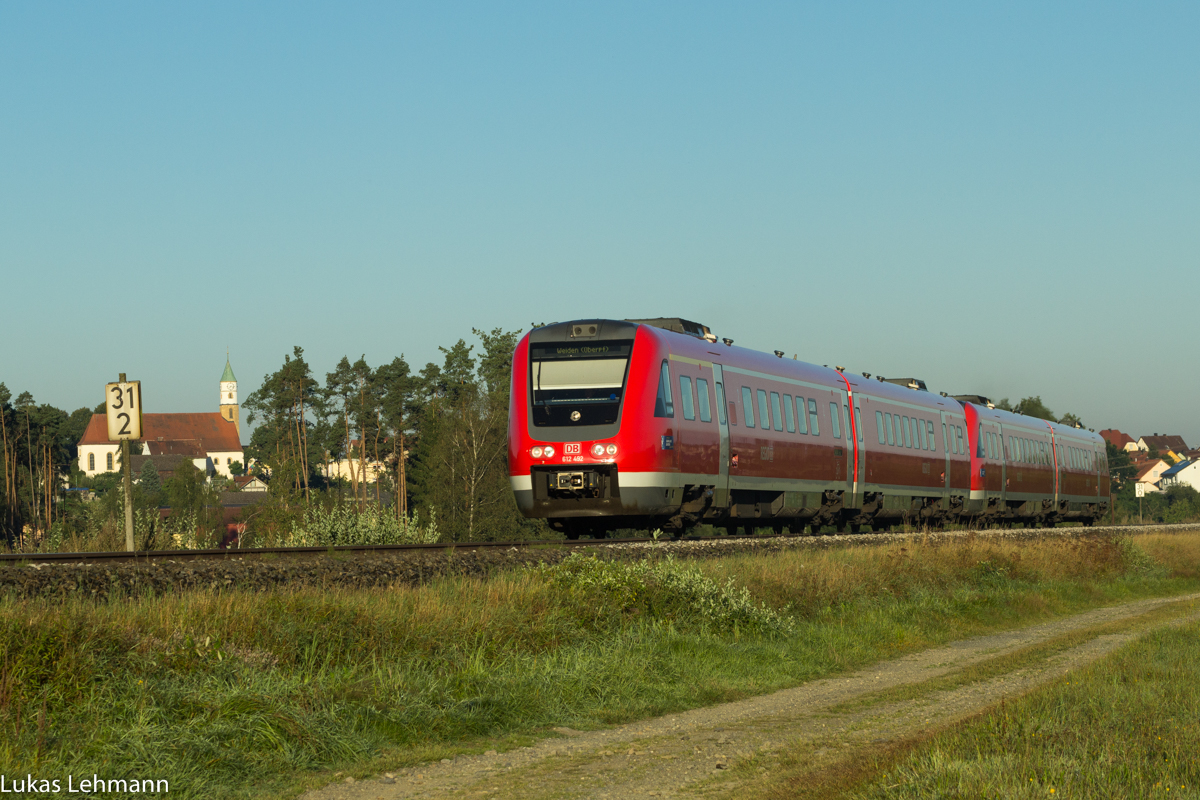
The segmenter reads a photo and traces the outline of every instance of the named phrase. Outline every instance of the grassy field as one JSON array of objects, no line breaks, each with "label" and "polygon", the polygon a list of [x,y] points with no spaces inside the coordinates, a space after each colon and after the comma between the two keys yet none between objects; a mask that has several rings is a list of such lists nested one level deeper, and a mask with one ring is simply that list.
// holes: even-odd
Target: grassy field
[{"label": "grassy field", "polygon": [[879,773],[844,795],[861,798],[1099,798],[1200,797],[1200,623],[1154,630],[1119,652],[1067,678],[918,745],[902,757],[881,759],[874,765]]},{"label": "grassy field", "polygon": [[[51,777],[98,772],[110,778],[145,776],[170,778],[172,794],[188,797],[285,796],[327,780],[335,769],[356,775],[460,752],[518,743],[554,725],[588,728],[761,693],[949,640],[1133,598],[1179,594],[1200,588],[1200,533],[1015,545],[984,542],[942,547],[896,546],[728,558],[699,563],[619,564],[577,556],[558,566],[498,574],[486,580],[443,580],[424,587],[384,591],[194,592],[185,595],[56,603],[0,598],[0,772]],[[929,769],[914,762],[913,775]]]}]

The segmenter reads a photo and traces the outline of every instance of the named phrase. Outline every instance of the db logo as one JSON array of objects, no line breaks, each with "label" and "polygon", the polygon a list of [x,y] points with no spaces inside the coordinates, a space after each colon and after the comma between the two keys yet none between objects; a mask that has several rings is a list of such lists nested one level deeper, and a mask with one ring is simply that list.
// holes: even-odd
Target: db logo
[{"label": "db logo", "polygon": [[569,455],[577,455],[581,453],[581,443],[568,443],[564,445],[564,454]]}]

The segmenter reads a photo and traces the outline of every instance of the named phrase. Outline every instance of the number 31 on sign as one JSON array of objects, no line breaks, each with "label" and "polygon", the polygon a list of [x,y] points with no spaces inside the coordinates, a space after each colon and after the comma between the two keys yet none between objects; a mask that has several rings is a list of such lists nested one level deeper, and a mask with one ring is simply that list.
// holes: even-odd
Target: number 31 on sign
[{"label": "number 31 on sign", "polygon": [[106,384],[106,410],[108,437],[109,441],[132,440],[140,439],[142,435],[142,407],[140,393],[140,381],[133,381]]}]

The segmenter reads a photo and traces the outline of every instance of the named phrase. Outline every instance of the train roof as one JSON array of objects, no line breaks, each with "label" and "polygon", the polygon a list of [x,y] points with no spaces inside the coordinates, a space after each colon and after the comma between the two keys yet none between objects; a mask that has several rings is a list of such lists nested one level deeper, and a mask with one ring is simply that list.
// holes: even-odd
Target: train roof
[{"label": "train roof", "polygon": [[536,327],[528,334],[531,343],[559,341],[566,339],[599,340],[632,339],[640,326],[646,326],[656,338],[670,340],[672,350],[704,360],[707,355],[730,370],[747,369],[794,379],[826,382],[833,386],[844,385],[843,376],[857,394],[932,407],[971,407],[983,418],[1040,432],[1049,424],[1058,436],[1089,441],[1103,441],[1099,435],[1091,431],[995,408],[989,399],[980,395],[949,395],[929,392],[924,381],[916,378],[888,378],[848,372],[843,368],[800,362],[795,355],[790,359],[784,358],[785,352],[777,349],[773,354],[734,345],[733,339],[722,339],[720,344],[707,326],[680,318],[623,319],[595,319],[575,320]]}]

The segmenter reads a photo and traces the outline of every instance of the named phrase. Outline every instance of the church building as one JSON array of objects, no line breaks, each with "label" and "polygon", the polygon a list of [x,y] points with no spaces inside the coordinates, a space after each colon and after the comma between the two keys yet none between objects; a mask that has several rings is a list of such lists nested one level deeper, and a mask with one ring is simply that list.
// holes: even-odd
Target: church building
[{"label": "church building", "polygon": [[[219,411],[204,413],[142,413],[142,441],[131,443],[131,451],[136,453],[140,443],[140,455],[182,455],[191,458],[196,466],[207,473],[231,477],[230,466],[235,462],[245,463],[244,452],[240,440],[240,422],[236,380],[228,360],[219,384]],[[78,444],[78,468],[89,476],[118,469],[120,443],[108,441],[106,415],[94,414]]]}]

